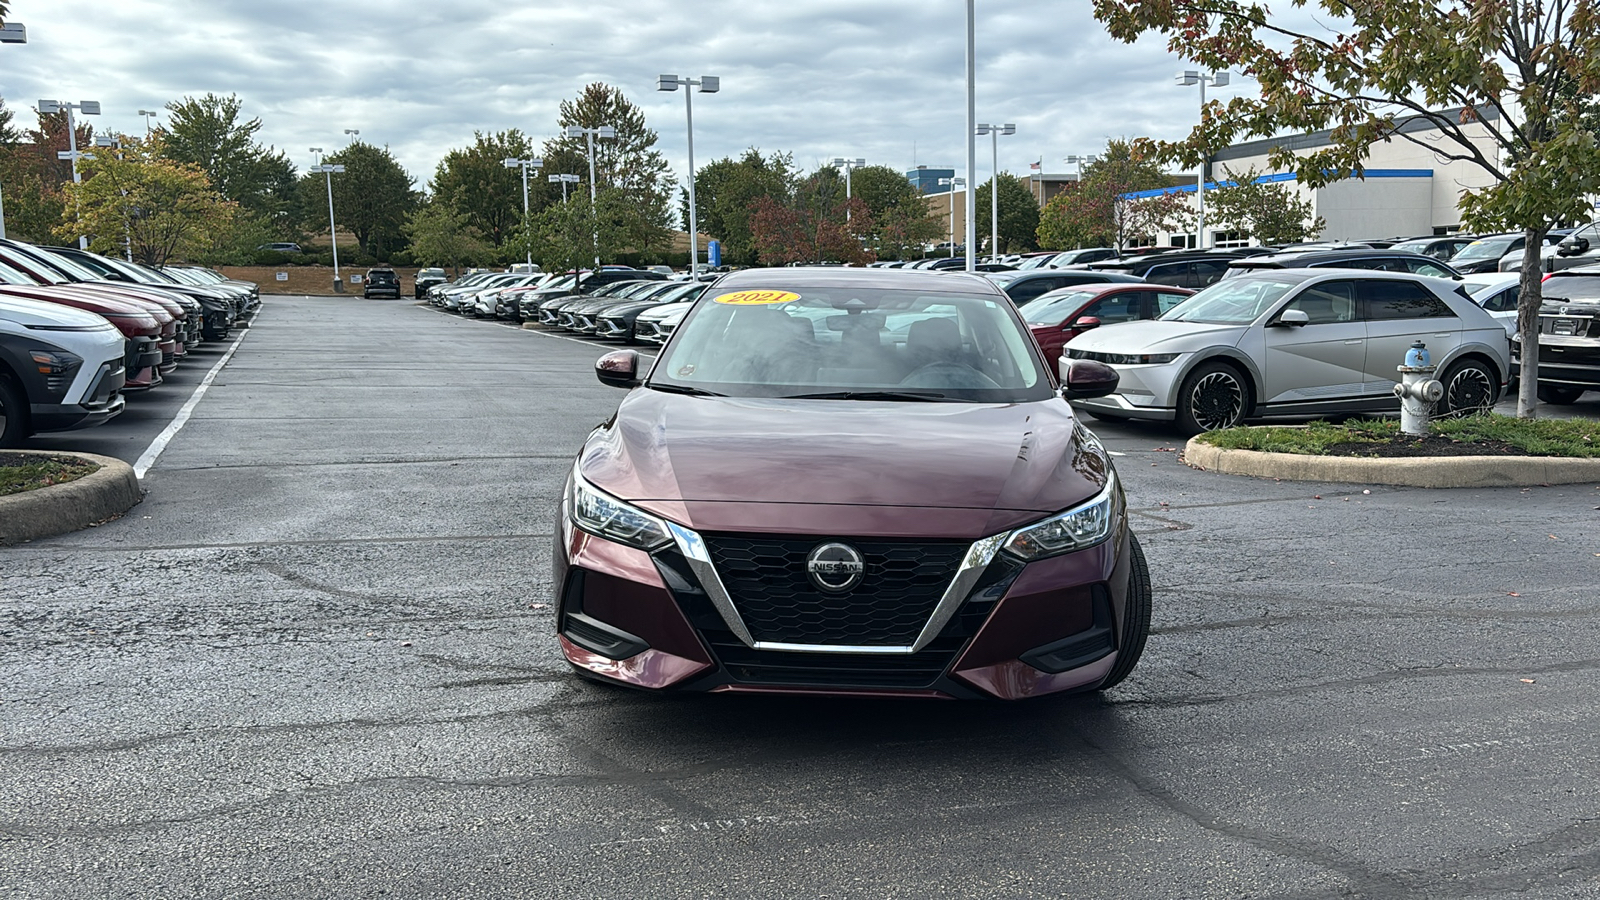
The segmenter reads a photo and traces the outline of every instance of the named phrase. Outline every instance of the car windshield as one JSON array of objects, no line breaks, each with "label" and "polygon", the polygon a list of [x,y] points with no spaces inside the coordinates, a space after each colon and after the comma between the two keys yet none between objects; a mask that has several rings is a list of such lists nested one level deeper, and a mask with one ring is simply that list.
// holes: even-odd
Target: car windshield
[{"label": "car windshield", "polygon": [[940,291],[888,290],[857,286],[831,285],[788,291],[779,286],[722,292],[694,303],[648,380],[652,388],[745,397],[778,397],[803,399],[1019,402],[1047,399],[1054,391],[1025,333],[1003,297]]},{"label": "car windshield", "polygon": [[1549,277],[1542,285],[1543,300],[1554,302],[1572,301],[1586,303],[1600,303],[1600,274],[1565,275],[1557,274]]},{"label": "car windshield", "polygon": [[1211,324],[1244,324],[1255,320],[1277,301],[1297,286],[1298,282],[1256,277],[1227,279],[1207,287],[1159,317],[1163,321],[1178,321]]},{"label": "car windshield", "polygon": [[1095,292],[1079,290],[1068,290],[1051,292],[1020,308],[1025,321],[1030,325],[1044,325],[1059,324],[1093,299]]},{"label": "car windshield", "polygon": [[1458,262],[1489,258],[1498,258],[1506,254],[1514,238],[1507,237],[1494,239],[1474,241],[1461,249],[1455,256],[1453,261]]}]

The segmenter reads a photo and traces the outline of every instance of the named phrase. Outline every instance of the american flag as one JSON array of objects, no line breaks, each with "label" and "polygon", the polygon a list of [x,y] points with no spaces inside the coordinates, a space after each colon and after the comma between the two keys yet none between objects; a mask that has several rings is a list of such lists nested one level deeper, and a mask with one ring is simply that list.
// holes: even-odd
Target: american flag
[{"label": "american flag", "polygon": [[1041,169],[1042,163],[1042,156],[1039,161],[1030,164],[1030,170],[1037,171]]}]

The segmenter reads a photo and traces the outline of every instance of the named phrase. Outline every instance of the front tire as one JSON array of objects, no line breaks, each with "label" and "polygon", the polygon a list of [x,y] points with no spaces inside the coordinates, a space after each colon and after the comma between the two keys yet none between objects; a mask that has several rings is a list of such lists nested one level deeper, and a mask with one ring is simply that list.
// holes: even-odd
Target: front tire
[{"label": "front tire", "polygon": [[1141,657],[1148,635],[1152,613],[1152,591],[1150,575],[1146,559],[1136,535],[1130,533],[1131,566],[1122,630],[1118,643],[1118,656],[1113,668],[1095,690],[1105,690],[1122,682],[1133,670]]},{"label": "front tire", "polygon": [[1176,423],[1183,432],[1190,435],[1233,427],[1239,425],[1252,407],[1251,389],[1245,376],[1232,366],[1217,361],[1200,365],[1185,378],[1177,399]]},{"label": "front tire", "polygon": [[0,448],[9,448],[18,446],[29,436],[28,409],[22,391],[8,375],[0,375]]},{"label": "front tire", "polygon": [[1554,405],[1572,405],[1577,403],[1584,393],[1585,389],[1552,385],[1539,385],[1537,389],[1537,396],[1540,401]]},{"label": "front tire", "polygon": [[1499,395],[1499,384],[1497,376],[1487,364],[1475,359],[1462,359],[1451,365],[1441,380],[1445,391],[1440,402],[1440,415],[1455,417],[1487,413],[1492,410]]}]

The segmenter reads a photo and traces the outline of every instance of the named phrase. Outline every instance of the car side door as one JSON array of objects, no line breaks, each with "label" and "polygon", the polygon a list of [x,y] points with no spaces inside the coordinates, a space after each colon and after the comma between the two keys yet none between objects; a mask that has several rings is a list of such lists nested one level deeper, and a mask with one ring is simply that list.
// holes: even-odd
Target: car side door
[{"label": "car side door", "polygon": [[[1360,399],[1364,390],[1367,330],[1360,316],[1356,279],[1317,282],[1304,287],[1269,320],[1264,328],[1263,380],[1265,402],[1270,406],[1288,406]],[[1286,310],[1298,310],[1307,314],[1308,323],[1300,326],[1275,324]]]},{"label": "car side door", "polygon": [[1412,280],[1371,278],[1360,280],[1360,298],[1367,329],[1366,394],[1377,397],[1390,395],[1399,375],[1395,369],[1402,364],[1408,350],[1415,341],[1423,340],[1434,360],[1442,360],[1461,342],[1461,321],[1445,302],[1422,284]]}]

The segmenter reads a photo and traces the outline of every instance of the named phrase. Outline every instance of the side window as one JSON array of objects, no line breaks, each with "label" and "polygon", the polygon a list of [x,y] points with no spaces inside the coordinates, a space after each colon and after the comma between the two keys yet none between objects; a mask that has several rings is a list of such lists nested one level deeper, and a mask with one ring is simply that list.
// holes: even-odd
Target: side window
[{"label": "side window", "polygon": [[1516,311],[1520,294],[1520,284],[1496,294],[1486,299],[1483,305],[1486,310],[1494,312]]},{"label": "side window", "polygon": [[1127,291],[1102,298],[1089,305],[1081,315],[1098,317],[1105,324],[1118,323],[1139,320],[1145,292],[1137,291]]},{"label": "side window", "polygon": [[1201,260],[1191,264],[1192,283],[1183,286],[1197,288],[1207,286],[1220,280],[1227,269],[1226,261],[1212,260]]},{"label": "side window", "polygon": [[1037,298],[1055,287],[1051,279],[1032,279],[1010,288],[1007,292],[1014,302],[1019,305]]},{"label": "side window", "polygon": [[1145,278],[1150,283],[1178,286],[1184,286],[1188,276],[1189,263],[1171,263],[1163,265],[1154,266],[1147,271]]},{"label": "side window", "polygon": [[1421,260],[1404,260],[1407,270],[1413,273],[1433,277],[1451,277],[1451,273],[1440,266]]},{"label": "side window", "polygon": [[1358,258],[1337,260],[1323,265],[1332,267],[1365,269],[1385,271],[1405,271],[1398,261],[1391,258],[1374,257],[1370,258]]},{"label": "side window", "polygon": [[1362,283],[1365,302],[1365,317],[1371,320],[1386,320],[1455,317],[1447,304],[1422,285],[1406,280],[1373,280]]},{"label": "side window", "polygon": [[1159,292],[1155,295],[1157,306],[1156,313],[1158,316],[1165,313],[1185,300],[1190,295],[1175,293]]},{"label": "side window", "polygon": [[1296,309],[1305,312],[1309,319],[1309,325],[1346,323],[1357,321],[1357,294],[1355,281],[1331,281],[1315,285],[1307,289],[1285,306],[1285,310]]}]

